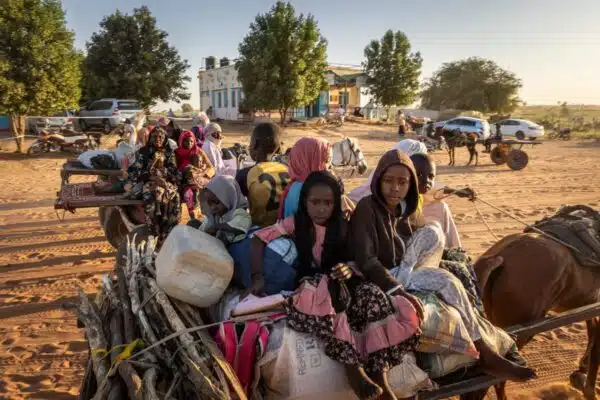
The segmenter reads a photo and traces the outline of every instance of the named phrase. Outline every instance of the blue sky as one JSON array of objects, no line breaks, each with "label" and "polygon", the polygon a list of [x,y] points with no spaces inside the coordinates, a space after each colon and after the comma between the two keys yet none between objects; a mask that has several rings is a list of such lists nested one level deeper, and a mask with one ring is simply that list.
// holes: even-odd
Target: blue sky
[{"label": "blue sky", "polygon": [[[342,1],[302,0],[293,2],[298,12],[314,14],[318,21],[321,32],[328,41],[328,61],[332,63],[353,64],[359,65],[363,58],[363,50],[370,40],[380,38],[387,29],[403,30],[411,41],[414,50],[420,51],[424,59],[422,77],[429,77],[442,63],[472,56],[485,57],[516,73],[523,81],[521,97],[530,104],[555,104],[560,101],[576,104],[600,104],[600,0],[479,0],[402,0]],[[82,50],[103,16],[114,12],[117,8],[128,13],[142,4],[147,5],[157,20],[159,27],[169,33],[169,41],[190,64],[192,104],[198,106],[197,71],[206,56],[234,58],[237,54],[237,47],[255,16],[270,9],[276,0],[174,0],[168,1],[148,0],[144,2],[127,0],[63,0],[69,27],[76,32],[76,46]]]}]

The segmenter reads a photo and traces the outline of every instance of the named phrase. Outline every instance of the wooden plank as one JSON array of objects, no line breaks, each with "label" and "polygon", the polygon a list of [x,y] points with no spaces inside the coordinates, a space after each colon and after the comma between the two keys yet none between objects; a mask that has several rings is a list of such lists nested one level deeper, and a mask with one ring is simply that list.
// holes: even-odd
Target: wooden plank
[{"label": "wooden plank", "polygon": [[427,392],[421,392],[417,395],[419,400],[434,400],[447,398],[488,388],[497,384],[504,382],[504,378],[498,378],[487,375],[482,375],[471,378],[451,384],[443,386],[435,390]]}]

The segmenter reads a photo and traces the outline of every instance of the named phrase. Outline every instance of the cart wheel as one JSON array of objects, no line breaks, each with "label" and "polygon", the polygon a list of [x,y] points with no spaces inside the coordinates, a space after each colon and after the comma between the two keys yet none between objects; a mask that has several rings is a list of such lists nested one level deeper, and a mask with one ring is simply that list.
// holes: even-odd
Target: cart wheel
[{"label": "cart wheel", "polygon": [[502,151],[499,147],[494,147],[496,148],[493,148],[490,154],[491,160],[497,165],[501,165],[507,162],[507,157],[506,152]]},{"label": "cart wheel", "polygon": [[99,218],[101,226],[109,243],[116,249],[118,249],[120,244],[122,243],[129,231],[122,219],[120,214],[117,208],[108,206],[109,207],[100,207],[98,211],[99,213]]},{"label": "cart wheel", "polygon": [[529,159],[527,153],[521,150],[513,149],[508,153],[507,162],[508,166],[513,170],[520,170],[524,169],[527,165]]}]

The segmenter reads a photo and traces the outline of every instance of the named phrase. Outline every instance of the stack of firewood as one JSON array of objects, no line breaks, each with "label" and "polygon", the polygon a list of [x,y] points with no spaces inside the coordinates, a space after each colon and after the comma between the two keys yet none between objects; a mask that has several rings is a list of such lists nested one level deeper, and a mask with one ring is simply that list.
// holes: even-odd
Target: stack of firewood
[{"label": "stack of firewood", "polygon": [[90,349],[90,354],[79,398],[84,400],[93,399],[215,399],[246,398],[232,368],[224,359],[219,349],[206,331],[199,309],[167,296],[157,285],[154,258],[155,242],[154,238],[135,246],[135,236],[132,243],[128,241],[126,260],[118,260],[113,274],[104,277],[102,287],[95,301],[91,301],[81,289],[79,295],[80,303],[75,306],[79,321],[83,324]]}]

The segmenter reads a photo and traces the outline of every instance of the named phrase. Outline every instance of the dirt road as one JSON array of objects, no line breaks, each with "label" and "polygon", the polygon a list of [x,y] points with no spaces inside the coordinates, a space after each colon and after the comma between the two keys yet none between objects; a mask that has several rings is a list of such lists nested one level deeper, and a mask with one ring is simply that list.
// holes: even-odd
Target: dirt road
[{"label": "dirt road", "polygon": [[[0,398],[71,399],[77,394],[87,350],[82,331],[76,328],[75,316],[60,306],[74,299],[79,284],[89,293],[94,293],[99,284],[101,276],[112,268],[115,252],[104,239],[95,210],[81,211],[59,220],[52,206],[55,193],[59,186],[59,171],[66,155],[52,156],[32,159],[0,151],[0,372]],[[457,167],[447,167],[447,156],[443,153],[433,154],[439,164],[439,181],[456,186],[471,184],[482,197],[528,222],[538,220],[565,203],[583,203],[600,208],[600,174],[597,169],[600,156],[600,145],[595,142],[550,142],[526,151],[530,154],[530,165],[521,172],[510,171],[506,166],[494,166],[487,155],[481,155],[479,167],[463,167],[467,160],[467,149],[457,149]],[[526,350],[527,357],[539,371],[540,379],[526,385],[530,387],[566,380],[585,344],[585,329],[581,323],[539,336]],[[358,138],[372,169],[380,155],[397,140],[392,128],[370,127],[348,124],[339,131],[289,130],[286,144],[291,145],[298,137],[309,134],[322,136],[334,141],[340,133]],[[456,219],[465,246],[477,257],[495,241],[471,203],[460,199],[450,199],[449,203]],[[497,236],[501,236],[522,230],[520,224],[480,203],[482,214]],[[232,134],[226,137],[225,143],[248,142],[247,135]],[[347,181],[347,188],[351,188],[362,182],[363,178]]]}]

